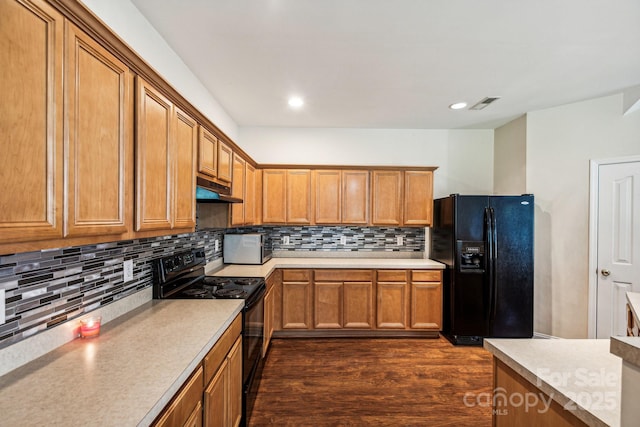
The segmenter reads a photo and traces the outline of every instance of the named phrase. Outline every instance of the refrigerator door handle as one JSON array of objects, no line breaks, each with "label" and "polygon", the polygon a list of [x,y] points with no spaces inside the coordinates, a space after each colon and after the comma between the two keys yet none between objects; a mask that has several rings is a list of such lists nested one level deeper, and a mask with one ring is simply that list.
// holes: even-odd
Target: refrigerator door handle
[{"label": "refrigerator door handle", "polygon": [[493,309],[492,305],[494,300],[494,272],[493,267],[494,265],[492,260],[494,251],[493,250],[493,236],[491,208],[484,208],[484,236],[486,248],[486,285],[488,288],[488,304],[485,305],[487,308],[485,312],[485,319],[487,327],[490,331]]},{"label": "refrigerator door handle", "polygon": [[490,278],[490,327],[492,331],[492,324],[496,316],[498,292],[497,279],[496,270],[497,272],[497,229],[495,216],[495,212],[493,208],[489,208],[490,226],[490,230],[491,241],[490,246],[491,248],[489,260],[491,273]]}]

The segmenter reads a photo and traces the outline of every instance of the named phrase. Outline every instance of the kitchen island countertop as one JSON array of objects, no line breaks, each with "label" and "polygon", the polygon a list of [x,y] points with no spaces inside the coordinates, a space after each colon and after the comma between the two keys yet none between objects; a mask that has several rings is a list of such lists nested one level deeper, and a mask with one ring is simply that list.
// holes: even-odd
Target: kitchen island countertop
[{"label": "kitchen island countertop", "polygon": [[610,339],[495,339],[484,340],[484,347],[497,358],[562,406],[571,409],[575,416],[590,426],[620,426],[621,377],[622,362],[620,358],[610,353]]},{"label": "kitchen island countertop", "polygon": [[235,300],[153,300],[103,326],[99,337],[86,340],[76,339],[41,357],[0,377],[0,425],[116,426],[149,425],[157,416],[199,364],[241,310],[243,302]]},{"label": "kitchen island countertop", "polygon": [[278,268],[307,269],[321,269],[325,268],[344,269],[444,269],[445,265],[439,262],[428,259],[381,258],[296,258],[281,257],[277,258],[273,258],[262,265],[235,265],[227,264],[221,269],[210,274],[215,276],[238,277],[261,277],[266,278],[274,270]]}]

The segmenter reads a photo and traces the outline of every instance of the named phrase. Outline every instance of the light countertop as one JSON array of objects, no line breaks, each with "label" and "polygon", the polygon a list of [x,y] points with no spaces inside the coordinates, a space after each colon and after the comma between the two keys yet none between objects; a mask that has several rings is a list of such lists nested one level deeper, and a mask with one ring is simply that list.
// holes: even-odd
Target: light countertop
[{"label": "light countertop", "polygon": [[233,265],[227,264],[221,269],[211,274],[215,276],[238,277],[261,277],[266,278],[274,269],[281,268],[292,268],[309,269],[316,268],[321,269],[325,268],[346,269],[444,269],[445,265],[439,262],[428,259],[404,259],[382,258],[290,258],[273,258],[262,265]]},{"label": "light countertop", "polygon": [[484,347],[511,368],[562,406],[574,407],[573,414],[589,426],[620,426],[621,377],[622,360],[609,352],[610,339],[595,340],[591,339],[485,339]]},{"label": "light countertop", "polygon": [[115,426],[149,425],[174,395],[242,309],[242,300],[153,300],[103,326],[99,337],[87,340],[77,339],[35,360],[0,377],[0,425],[86,426],[90,425]]}]

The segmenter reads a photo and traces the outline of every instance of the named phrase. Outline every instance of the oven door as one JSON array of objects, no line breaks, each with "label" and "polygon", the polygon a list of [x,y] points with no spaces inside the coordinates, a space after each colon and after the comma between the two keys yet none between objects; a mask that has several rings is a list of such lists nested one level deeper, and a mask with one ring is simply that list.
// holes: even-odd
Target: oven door
[{"label": "oven door", "polygon": [[247,425],[251,412],[259,384],[262,364],[262,350],[264,331],[264,296],[266,292],[266,288],[263,287],[248,299],[243,310],[243,389],[244,425]]}]

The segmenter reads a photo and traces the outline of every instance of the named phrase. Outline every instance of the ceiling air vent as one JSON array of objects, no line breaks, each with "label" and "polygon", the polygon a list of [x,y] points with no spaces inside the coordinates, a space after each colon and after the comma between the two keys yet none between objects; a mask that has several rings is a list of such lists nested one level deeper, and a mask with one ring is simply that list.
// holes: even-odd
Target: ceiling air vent
[{"label": "ceiling air vent", "polygon": [[468,109],[471,110],[481,110],[485,108],[492,103],[501,98],[499,97],[486,97]]}]

